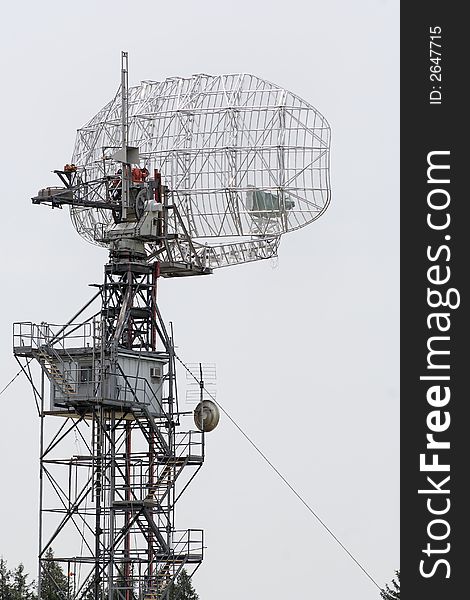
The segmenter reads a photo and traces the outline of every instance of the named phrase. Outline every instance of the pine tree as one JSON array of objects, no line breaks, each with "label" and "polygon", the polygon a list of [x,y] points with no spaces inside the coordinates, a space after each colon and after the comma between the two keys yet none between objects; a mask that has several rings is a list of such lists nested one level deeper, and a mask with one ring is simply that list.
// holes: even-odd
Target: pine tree
[{"label": "pine tree", "polygon": [[386,589],[381,590],[381,596],[383,600],[400,600],[400,570],[395,571],[396,579],[392,580],[393,589],[388,586],[390,585],[386,585]]},{"label": "pine tree", "polygon": [[10,583],[11,579],[11,572],[7,568],[7,562],[0,556],[0,600],[12,600],[11,591],[11,587]]},{"label": "pine tree", "polygon": [[32,590],[34,583],[27,583],[28,574],[24,572],[24,567],[21,562],[16,569],[11,573],[11,600],[32,600],[36,597]]},{"label": "pine tree", "polygon": [[12,571],[7,568],[7,563],[4,559],[0,557],[0,600],[37,600],[36,596],[33,590],[34,586],[34,582],[27,583],[28,575],[24,570],[24,566],[20,563],[17,568]]},{"label": "pine tree", "polygon": [[184,568],[179,575],[175,584],[172,585],[170,591],[169,596],[169,600],[199,600],[199,597],[192,585],[191,579]]},{"label": "pine tree", "polygon": [[70,590],[69,579],[58,562],[54,561],[54,555],[52,549],[50,548],[46,551],[45,558],[46,559],[43,563],[41,581],[41,600],[67,600],[70,596]]}]

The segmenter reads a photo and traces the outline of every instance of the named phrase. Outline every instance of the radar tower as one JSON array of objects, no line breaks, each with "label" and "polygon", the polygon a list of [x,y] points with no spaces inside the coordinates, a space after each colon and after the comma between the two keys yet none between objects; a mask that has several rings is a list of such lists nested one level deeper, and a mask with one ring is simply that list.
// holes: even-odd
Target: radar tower
[{"label": "radar tower", "polygon": [[[157,282],[162,278],[208,275],[215,269],[276,256],[281,236],[317,219],[329,206],[329,127],[323,115],[299,97],[265,80],[246,74],[214,76],[201,74],[188,78],[170,78],[163,82],[146,81],[132,88],[128,88],[128,54],[121,53],[121,85],[115,97],[78,132],[72,162],[55,171],[62,185],[41,189],[31,202],[58,208],[69,207],[73,225],[85,240],[109,248],[109,258],[98,291],[65,325],[14,323],[13,351],[30,383],[40,409],[39,598],[42,585],[54,590],[52,562],[61,563],[70,577],[70,599],[159,600],[168,598],[172,584],[183,568],[192,576],[204,557],[204,537],[201,529],[178,530],[175,524],[175,505],[202,466],[205,454],[205,434],[219,423],[218,405],[204,396],[203,369],[199,367],[199,403],[193,411],[182,411],[178,403],[173,332],[164,323],[157,296]],[[29,368],[33,358],[39,369]]]}]

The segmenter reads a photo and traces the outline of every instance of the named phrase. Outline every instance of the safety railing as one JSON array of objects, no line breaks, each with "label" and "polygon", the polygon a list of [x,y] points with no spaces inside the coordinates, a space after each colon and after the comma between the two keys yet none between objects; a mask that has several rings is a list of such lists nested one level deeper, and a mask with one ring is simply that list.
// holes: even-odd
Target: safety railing
[{"label": "safety railing", "polygon": [[177,432],[175,435],[175,454],[177,458],[203,457],[204,455],[204,437],[203,432],[192,430],[185,432]]},{"label": "safety railing", "polygon": [[93,347],[94,336],[93,331],[94,327],[92,322],[88,321],[87,322],[76,324],[58,325],[45,323],[37,324],[30,322],[19,322],[13,324],[13,346],[15,353],[23,353],[28,350],[33,351],[47,346],[59,351],[65,351],[72,348],[84,348]]},{"label": "safety railing", "polygon": [[163,412],[162,402],[144,377],[129,375],[123,376],[121,372],[109,371],[102,375],[99,365],[95,366],[81,366],[69,368],[64,368],[64,374],[72,381],[76,382],[77,389],[73,399],[91,401],[99,399],[101,401],[111,401],[116,404],[129,406],[134,405],[157,409],[155,413]]},{"label": "safety railing", "polygon": [[194,560],[198,561],[202,559],[204,546],[204,532],[200,529],[190,529],[186,530],[175,530],[172,534],[172,543],[171,554],[176,557],[184,556],[189,563]]}]

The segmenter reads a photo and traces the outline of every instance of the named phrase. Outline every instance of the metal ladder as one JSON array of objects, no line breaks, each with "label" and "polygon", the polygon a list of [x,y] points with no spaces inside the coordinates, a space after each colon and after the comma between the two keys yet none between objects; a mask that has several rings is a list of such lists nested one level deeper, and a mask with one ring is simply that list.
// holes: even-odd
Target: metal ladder
[{"label": "metal ladder", "polygon": [[56,365],[53,358],[42,348],[38,348],[36,352],[37,358],[47,375],[50,381],[56,384],[63,394],[68,396],[76,394],[76,389],[66,378],[64,374]]},{"label": "metal ladder", "polygon": [[176,579],[187,561],[183,559],[173,559],[169,557],[161,565],[155,577],[156,581],[147,589],[143,596],[144,600],[161,600],[171,583],[176,583]]}]

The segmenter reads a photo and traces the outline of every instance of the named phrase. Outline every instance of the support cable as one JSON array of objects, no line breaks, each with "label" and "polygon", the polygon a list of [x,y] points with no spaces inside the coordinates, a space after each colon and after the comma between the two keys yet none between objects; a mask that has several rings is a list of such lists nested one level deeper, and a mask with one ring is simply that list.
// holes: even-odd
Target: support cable
[{"label": "support cable", "polygon": [[[378,589],[380,592],[382,589],[376,581],[341,541],[326,524],[293,486],[248,435],[229,413],[223,408],[218,400],[205,388],[206,392],[217,405],[224,414],[268,465],[291,491],[301,502],[326,531]],[[191,376],[198,382],[197,378],[190,370],[184,362],[175,353],[175,357]]]},{"label": "support cable", "polygon": [[[0,392],[0,397],[7,389],[16,379],[23,371],[23,368],[21,368],[17,373],[10,381],[10,382],[6,384],[2,390]],[[27,363],[28,365],[30,361],[31,362],[32,359],[29,359]]]},{"label": "support cable", "polygon": [[[206,392],[229,420],[249,443],[261,457],[298,499],[327,532],[376,587],[381,591],[382,589],[376,581],[370,574],[326,524],[294,487],[249,436],[235,420],[205,386],[204,387]],[[175,352],[174,356],[187,372],[199,383],[199,380]],[[22,372],[22,368],[0,392],[0,397],[5,391],[11,385]]]}]

